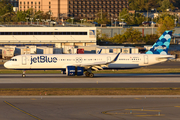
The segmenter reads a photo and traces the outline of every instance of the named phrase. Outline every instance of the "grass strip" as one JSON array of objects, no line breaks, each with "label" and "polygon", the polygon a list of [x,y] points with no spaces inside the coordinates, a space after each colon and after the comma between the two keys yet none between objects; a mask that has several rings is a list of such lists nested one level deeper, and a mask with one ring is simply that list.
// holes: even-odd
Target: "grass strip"
[{"label": "grass strip", "polygon": [[[107,70],[93,71],[93,73],[180,73],[180,68],[174,68],[158,69],[151,69],[143,68],[140,68],[136,69],[126,69],[122,70],[124,69],[118,70]],[[59,70],[27,70],[26,73],[31,73],[29,74],[33,73],[31,74],[36,73],[42,74],[55,73],[61,73],[61,71]],[[12,70],[4,69],[0,69],[0,74],[14,74],[12,73],[22,74],[22,71],[20,70]]]},{"label": "grass strip", "polygon": [[4,88],[0,89],[0,96],[18,96],[35,95],[180,95],[180,88],[13,88],[9,89],[7,88]]}]

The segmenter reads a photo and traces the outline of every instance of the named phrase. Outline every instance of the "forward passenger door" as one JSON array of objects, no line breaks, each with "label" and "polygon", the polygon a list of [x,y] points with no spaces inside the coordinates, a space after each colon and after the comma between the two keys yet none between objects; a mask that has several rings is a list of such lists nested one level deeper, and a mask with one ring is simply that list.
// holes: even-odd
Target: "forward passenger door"
[{"label": "forward passenger door", "polygon": [[27,61],[26,56],[22,56],[22,65],[26,65],[27,63]]}]

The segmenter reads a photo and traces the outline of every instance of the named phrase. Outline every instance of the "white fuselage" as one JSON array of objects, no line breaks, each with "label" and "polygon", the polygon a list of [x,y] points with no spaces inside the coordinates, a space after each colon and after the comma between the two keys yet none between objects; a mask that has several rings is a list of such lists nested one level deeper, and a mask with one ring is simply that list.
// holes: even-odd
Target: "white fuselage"
[{"label": "white fuselage", "polygon": [[[8,61],[3,65],[7,68],[10,69],[29,70],[65,70],[67,66],[86,66],[88,65],[92,66],[98,64],[107,63],[113,61],[117,55],[118,54],[50,54],[52,55],[44,54],[37,54],[33,55],[21,55],[13,57],[10,61]],[[131,68],[137,68],[139,67],[151,65],[166,61],[169,58],[174,58],[174,56],[170,55],[149,54],[120,54],[118,58],[115,62],[110,63],[106,68],[111,69]]]}]

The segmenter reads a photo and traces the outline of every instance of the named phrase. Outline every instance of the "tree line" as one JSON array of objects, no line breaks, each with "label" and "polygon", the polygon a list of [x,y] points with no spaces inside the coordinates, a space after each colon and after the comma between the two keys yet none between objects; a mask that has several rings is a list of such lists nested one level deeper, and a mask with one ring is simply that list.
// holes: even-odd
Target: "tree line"
[{"label": "tree line", "polygon": [[129,8],[130,10],[143,11],[147,11],[153,8],[157,9],[159,11],[167,11],[165,10],[170,8],[173,10],[176,8],[174,7],[179,7],[180,9],[180,0],[129,0]]},{"label": "tree line", "polygon": [[50,15],[49,12],[44,13],[43,11],[38,11],[36,12],[31,8],[26,11],[17,11],[17,12],[16,14],[13,10],[13,6],[9,3],[6,1],[0,1],[0,22],[15,22],[28,21],[26,20],[27,16],[29,18],[33,18],[35,22],[36,19],[50,19]]},{"label": "tree line", "polygon": [[152,44],[157,41],[158,37],[159,37],[158,34],[149,34],[145,36],[142,36],[142,32],[141,32],[136,29],[134,29],[131,27],[132,28],[127,28],[126,31],[125,30],[123,34],[117,34],[113,37],[108,37],[108,35],[106,34],[102,34],[101,37],[99,33],[97,39],[97,40],[99,43],[104,42],[109,42],[113,44]]},{"label": "tree line", "polygon": [[121,44],[125,43],[130,44],[151,44],[155,43],[160,36],[165,32],[163,31],[169,30],[173,30],[175,26],[174,24],[174,20],[172,16],[167,14],[165,14],[161,16],[158,21],[158,26],[156,34],[153,34],[151,33],[145,36],[142,35],[142,31],[141,33],[139,30],[131,28],[127,28],[126,31],[121,32],[124,34],[117,34],[113,37],[110,37],[106,34],[102,34],[101,36],[99,32],[97,38],[98,42],[110,42],[114,44]]}]

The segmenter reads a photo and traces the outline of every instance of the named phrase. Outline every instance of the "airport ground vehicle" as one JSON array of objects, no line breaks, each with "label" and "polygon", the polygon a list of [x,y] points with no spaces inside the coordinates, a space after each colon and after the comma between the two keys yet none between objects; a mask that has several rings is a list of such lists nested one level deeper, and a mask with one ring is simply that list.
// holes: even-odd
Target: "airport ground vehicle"
[{"label": "airport ground vehicle", "polygon": [[145,21],[141,23],[143,24],[141,25],[146,26],[151,26],[151,22],[149,21]]},{"label": "airport ground vehicle", "polygon": [[119,22],[117,21],[115,22],[113,22],[112,26],[119,26]]},{"label": "airport ground vehicle", "polygon": [[168,51],[171,39],[172,33],[172,31],[165,31],[163,34],[152,47],[149,51],[146,52],[146,54],[119,54],[121,53],[115,54],[47,54],[23,55],[16,56],[12,58],[4,64],[5,67],[9,69],[23,70],[22,78],[23,77],[25,77],[25,70],[61,70],[68,76],[73,76],[78,75],[76,76],[84,75],[84,71],[87,77],[92,77],[95,75],[90,71],[95,70],[110,69],[114,69],[137,68],[150,65],[155,64],[166,61],[167,60],[175,57],[172,55],[168,55]]},{"label": "airport ground vehicle", "polygon": [[120,26],[124,26],[128,24],[125,22],[120,22],[119,24]]}]

